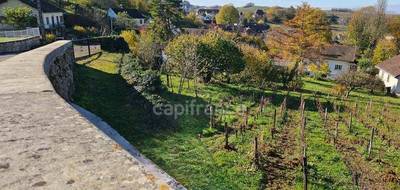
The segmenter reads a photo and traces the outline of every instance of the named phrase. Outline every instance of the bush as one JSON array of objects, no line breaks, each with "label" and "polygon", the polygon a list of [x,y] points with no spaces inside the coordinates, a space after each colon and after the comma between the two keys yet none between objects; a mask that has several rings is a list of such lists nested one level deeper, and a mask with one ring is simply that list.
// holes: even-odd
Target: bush
[{"label": "bush", "polygon": [[101,46],[102,50],[109,52],[128,53],[130,52],[128,44],[124,41],[124,39],[118,36],[113,36],[111,37],[104,37],[99,39],[100,41]]},{"label": "bush", "polygon": [[130,50],[133,54],[137,55],[138,47],[138,38],[134,31],[128,30],[123,30],[120,35],[128,45]]},{"label": "bush", "polygon": [[310,71],[315,79],[322,79],[328,76],[329,72],[329,65],[325,63],[321,64],[311,64],[308,66],[308,70]]},{"label": "bush", "polygon": [[47,33],[45,36],[45,40],[44,38],[45,43],[50,43],[55,41],[56,39],[56,35],[51,33]]},{"label": "bush", "polygon": [[75,25],[73,28],[75,34],[80,37],[86,37],[88,32],[86,29],[86,28],[83,27],[78,25]]},{"label": "bush", "polygon": [[137,58],[132,55],[128,55],[126,59],[125,58],[122,64],[121,62],[120,68],[121,76],[126,80],[128,84],[132,85],[139,93],[146,92],[154,93],[156,92],[160,92],[162,83],[160,77],[159,72],[154,70],[148,69],[144,69],[140,63],[138,58]]},{"label": "bush", "polygon": [[331,90],[331,94],[337,96],[337,97],[341,97],[345,95],[346,95],[346,90],[347,92],[346,86],[340,84],[336,84],[338,85],[333,86]]},{"label": "bush", "polygon": [[210,137],[216,134],[217,132],[218,134],[218,130],[214,128],[207,128],[202,130],[202,135],[205,137]]}]

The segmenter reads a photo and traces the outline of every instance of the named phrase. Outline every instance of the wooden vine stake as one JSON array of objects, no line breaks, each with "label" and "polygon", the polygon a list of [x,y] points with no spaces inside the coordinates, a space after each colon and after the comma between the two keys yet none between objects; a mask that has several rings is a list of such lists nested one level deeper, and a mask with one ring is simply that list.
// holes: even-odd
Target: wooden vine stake
[{"label": "wooden vine stake", "polygon": [[303,167],[303,188],[304,190],[308,190],[308,180],[307,173],[308,175],[307,164],[307,160],[306,147],[303,147],[302,163]]},{"label": "wooden vine stake", "polygon": [[249,117],[248,119],[249,115],[249,109],[247,106],[245,109],[244,117],[244,121],[245,129],[249,128],[248,127],[248,121]]},{"label": "wooden vine stake", "polygon": [[328,127],[327,126],[328,118],[328,108],[325,108],[324,119],[324,128]]},{"label": "wooden vine stake", "polygon": [[359,103],[355,102],[354,111],[354,116],[357,117],[358,115],[358,104]]},{"label": "wooden vine stake", "polygon": [[225,147],[224,145],[225,149],[229,149],[229,140],[228,142],[229,138],[229,134],[228,125],[226,121],[225,124]]},{"label": "wooden vine stake", "polygon": [[376,131],[377,130],[373,127],[372,129],[370,138],[368,146],[368,159],[371,159],[371,155],[373,147],[374,135]]},{"label": "wooden vine stake", "polygon": [[276,128],[276,123],[277,111],[275,108],[273,118],[273,127],[271,129],[271,136],[273,140],[274,138],[274,136]]},{"label": "wooden vine stake", "polygon": [[339,125],[339,121],[337,119],[335,127],[334,141],[335,145],[337,142],[338,134],[339,130],[338,132]]},{"label": "wooden vine stake", "polygon": [[213,105],[210,104],[209,106],[210,112],[210,122],[209,120],[210,129],[214,127],[214,109]]},{"label": "wooden vine stake", "polygon": [[258,150],[258,139],[259,138],[255,137],[254,142],[254,164],[257,169],[259,163],[259,159],[258,155],[259,157]]},{"label": "wooden vine stake", "polygon": [[350,116],[348,125],[349,133],[352,133],[352,126],[353,114],[354,113],[350,112]]}]

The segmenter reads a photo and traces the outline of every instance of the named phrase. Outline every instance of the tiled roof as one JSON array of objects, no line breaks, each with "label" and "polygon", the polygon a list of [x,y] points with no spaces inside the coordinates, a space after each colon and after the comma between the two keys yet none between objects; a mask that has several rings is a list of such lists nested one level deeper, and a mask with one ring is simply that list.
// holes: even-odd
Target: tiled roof
[{"label": "tiled roof", "polygon": [[385,71],[386,72],[392,75],[397,78],[398,77],[400,76],[400,55],[398,55],[394,57],[383,62],[376,66],[378,68]]},{"label": "tiled roof", "polygon": [[[59,8],[56,6],[48,2],[49,1],[42,0],[41,3],[42,10],[44,13],[61,12],[65,12],[60,8]],[[19,0],[22,2],[28,5],[33,8],[37,9],[37,5],[36,0]]]},{"label": "tiled roof", "polygon": [[335,44],[334,45],[330,45],[322,49],[321,54],[327,59],[331,59],[340,61],[351,62],[355,62],[356,58],[356,52],[357,52],[355,47],[351,46]]}]

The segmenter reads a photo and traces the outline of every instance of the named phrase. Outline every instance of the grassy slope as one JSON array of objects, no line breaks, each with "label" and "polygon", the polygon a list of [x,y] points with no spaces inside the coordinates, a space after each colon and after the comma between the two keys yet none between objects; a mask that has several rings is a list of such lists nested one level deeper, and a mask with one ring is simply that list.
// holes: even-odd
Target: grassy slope
[{"label": "grassy slope", "polygon": [[[278,91],[272,105],[268,107],[265,115],[255,122],[250,119],[250,123],[254,123],[257,127],[236,138],[233,134],[230,138],[231,144],[237,148],[237,152],[223,150],[223,133],[210,137],[198,139],[198,135],[204,129],[208,127],[208,119],[203,115],[197,116],[185,115],[178,119],[179,128],[175,130],[158,128],[156,123],[152,122],[152,118],[144,111],[138,103],[132,103],[130,96],[131,91],[126,83],[117,73],[115,62],[119,60],[120,55],[105,53],[98,57],[80,61],[76,68],[77,90],[75,97],[75,102],[95,113],[101,117],[117,130],[143,153],[190,189],[258,189],[265,182],[262,173],[252,167],[253,137],[264,134],[264,143],[274,145],[275,141],[268,138],[272,110],[278,107],[285,93]],[[352,189],[351,176],[342,159],[341,155],[332,144],[326,141],[318,113],[311,108],[307,112],[310,121],[308,125],[307,137],[308,141],[308,152],[310,167],[310,184],[313,189]],[[207,102],[211,97],[214,104],[219,104],[220,100],[227,97],[236,97],[232,109],[237,109],[241,104],[237,97],[242,96],[245,104],[249,106],[253,103],[252,94],[262,93],[256,89],[222,84],[214,84],[200,87],[201,98],[195,99],[193,89],[184,89],[182,95],[172,93],[170,89],[161,96],[173,103],[185,103],[185,101],[195,100],[200,103]],[[306,80],[304,95],[310,97],[315,90],[325,93],[329,92],[332,83],[310,80]],[[286,174],[293,175],[295,182],[285,187],[301,189],[302,182],[300,165],[292,169],[282,171]],[[378,96],[370,96],[360,92],[356,92],[354,98],[368,100],[372,97],[377,100],[382,100],[400,104],[399,100],[391,98]],[[300,94],[292,93],[290,99],[298,101]],[[235,120],[234,115],[225,118],[231,125]],[[298,139],[298,128],[293,128],[294,140]],[[292,156],[297,157],[300,151],[296,147]],[[298,113],[293,112],[291,118],[298,118]],[[177,87],[178,79],[174,77],[174,83]],[[270,96],[273,92],[267,91],[265,95]],[[178,91],[175,87],[174,92]]]}]

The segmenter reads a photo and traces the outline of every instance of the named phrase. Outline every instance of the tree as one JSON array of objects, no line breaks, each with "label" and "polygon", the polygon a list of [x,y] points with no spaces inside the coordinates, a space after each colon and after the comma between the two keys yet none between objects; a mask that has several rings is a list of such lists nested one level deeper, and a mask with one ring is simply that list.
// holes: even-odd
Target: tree
[{"label": "tree", "polygon": [[122,62],[121,61],[120,70],[121,76],[126,80],[128,84],[133,86],[137,91],[141,93],[144,92],[156,93],[161,91],[161,86],[162,82],[161,81],[159,72],[154,70],[149,69],[143,66],[140,61],[137,57],[131,54],[125,56]]},{"label": "tree", "polygon": [[276,74],[272,60],[269,57],[268,53],[265,51],[246,44],[240,45],[240,49],[242,53],[245,64],[245,68],[240,74],[239,79],[241,82],[245,82],[253,85],[259,87],[263,88],[269,82],[274,81]]},{"label": "tree", "polygon": [[195,91],[197,97],[197,80],[204,69],[207,69],[208,66],[199,52],[200,40],[198,36],[186,35],[181,35],[176,38],[169,43],[166,48],[165,52],[168,58],[168,63],[171,67],[176,72],[180,75],[180,80],[178,90],[179,93],[181,93],[183,85],[184,79],[188,79],[193,78],[194,80]]},{"label": "tree", "polygon": [[299,66],[307,61],[319,61],[322,47],[331,41],[331,35],[330,26],[325,13],[319,9],[313,8],[305,3],[297,8],[296,15],[293,19],[285,23],[285,27],[280,27],[272,30],[271,34],[273,37],[267,39],[267,48],[268,46],[271,54],[290,63],[289,70],[282,75],[282,82],[285,88],[286,88],[288,84],[300,74]]},{"label": "tree", "polygon": [[241,23],[245,26],[250,24],[255,23],[255,19],[253,17],[253,12],[249,11],[245,11],[247,12],[244,12],[243,19],[243,23]]},{"label": "tree", "polygon": [[216,20],[217,24],[226,25],[232,25],[236,23],[239,23],[239,12],[234,6],[230,5],[224,5],[216,16]]},{"label": "tree", "polygon": [[357,61],[357,65],[359,69],[363,71],[367,71],[374,68],[372,67],[374,66],[371,59],[364,56],[360,58]]},{"label": "tree", "polygon": [[4,11],[4,23],[7,24],[11,25],[18,28],[24,28],[30,26],[34,26],[36,22],[36,18],[32,15],[32,11],[30,8],[24,7],[18,7],[14,8],[5,8]]},{"label": "tree", "polygon": [[371,90],[372,93],[374,88],[378,89],[377,90],[385,88],[382,82],[378,82],[381,80],[374,75],[370,75],[361,71],[350,71],[340,76],[335,80],[346,89],[345,97],[348,97],[352,91],[353,91],[360,88],[367,88]]},{"label": "tree", "polygon": [[197,17],[195,12],[191,12],[183,18],[181,26],[184,27],[193,28],[197,28],[203,25],[201,20]]},{"label": "tree", "polygon": [[399,51],[397,47],[395,42],[393,40],[389,40],[383,39],[378,42],[376,47],[374,51],[372,62],[376,65],[382,62],[395,56],[399,53]]},{"label": "tree", "polygon": [[361,52],[369,49],[373,49],[379,39],[383,38],[383,37],[387,30],[386,18],[385,11],[386,13],[387,1],[385,0],[378,0],[377,7],[366,7],[359,10],[353,13],[348,27],[348,37],[349,43],[357,46]]},{"label": "tree", "polygon": [[144,67],[149,68],[155,70],[157,70],[161,68],[162,61],[161,60],[162,55],[162,51],[159,43],[155,43],[154,40],[154,34],[149,30],[146,31],[141,33],[137,46],[137,55],[141,62]]},{"label": "tree", "polygon": [[313,8],[305,2],[302,6],[298,7],[296,15],[293,19],[285,23],[285,27],[281,27],[273,30],[272,33],[275,37],[267,39],[267,45],[275,56],[281,57],[292,62],[303,62],[306,60],[315,59],[319,58],[320,51],[324,45],[328,44],[331,40],[332,35],[330,30],[330,26],[325,13],[319,9]]},{"label": "tree", "polygon": [[182,19],[183,12],[181,8],[181,2],[183,1],[177,0],[152,0],[151,3],[150,13],[152,17],[152,21],[150,24],[149,29],[152,31],[154,40],[158,43],[164,43],[170,40],[175,36],[174,32],[175,28],[179,25]]},{"label": "tree", "polygon": [[128,3],[130,6],[143,12],[148,12],[149,10],[149,1],[145,0],[129,0]]},{"label": "tree", "polygon": [[400,16],[392,16],[388,21],[388,29],[389,33],[393,36],[395,41],[396,41],[397,48],[400,49]]},{"label": "tree", "polygon": [[216,32],[209,32],[201,38],[201,42],[200,53],[204,58],[206,62],[210,65],[210,69],[203,71],[203,82],[209,82],[214,74],[223,74],[229,83],[232,74],[239,73],[244,69],[245,65],[243,60],[243,56],[239,49],[236,45],[234,41],[230,39],[223,35]]},{"label": "tree", "polygon": [[123,30],[120,35],[128,45],[131,52],[135,55],[139,54],[138,53],[138,41],[139,41],[138,37],[135,33],[134,31],[128,30]]},{"label": "tree", "polygon": [[266,14],[267,20],[273,23],[282,23],[288,20],[290,20],[294,18],[296,13],[296,9],[293,7],[287,8],[287,9],[280,7],[278,7],[274,6],[276,7],[271,7],[266,9]]}]

